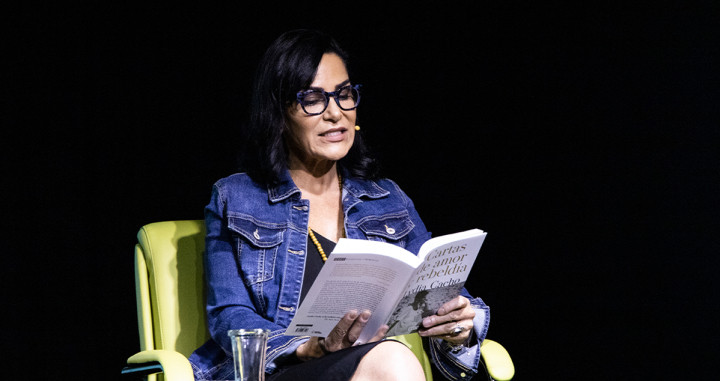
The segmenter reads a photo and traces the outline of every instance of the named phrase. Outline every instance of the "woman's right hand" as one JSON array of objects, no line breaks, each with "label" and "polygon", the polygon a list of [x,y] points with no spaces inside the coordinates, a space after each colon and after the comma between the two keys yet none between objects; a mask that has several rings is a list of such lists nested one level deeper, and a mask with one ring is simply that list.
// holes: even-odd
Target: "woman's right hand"
[{"label": "woman's right hand", "polygon": [[[297,357],[303,361],[321,357],[328,353],[351,347],[359,337],[363,329],[370,318],[371,312],[366,310],[359,314],[356,310],[352,310],[346,313],[326,338],[313,337],[309,340],[298,347],[296,351]],[[383,339],[388,330],[388,325],[383,325],[376,333],[369,342],[374,342]]]}]

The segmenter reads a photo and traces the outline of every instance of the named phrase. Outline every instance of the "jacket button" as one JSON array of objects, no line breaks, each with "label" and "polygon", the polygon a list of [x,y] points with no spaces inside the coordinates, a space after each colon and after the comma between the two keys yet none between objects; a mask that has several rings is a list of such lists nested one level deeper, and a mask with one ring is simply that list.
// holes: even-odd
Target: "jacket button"
[{"label": "jacket button", "polygon": [[389,228],[386,224],[385,226],[386,230],[387,233],[393,235],[391,234],[395,234],[395,232],[396,232],[394,228],[390,227]]},{"label": "jacket button", "polygon": [[253,234],[254,237],[259,240],[260,238],[260,236],[258,230],[256,229]]}]

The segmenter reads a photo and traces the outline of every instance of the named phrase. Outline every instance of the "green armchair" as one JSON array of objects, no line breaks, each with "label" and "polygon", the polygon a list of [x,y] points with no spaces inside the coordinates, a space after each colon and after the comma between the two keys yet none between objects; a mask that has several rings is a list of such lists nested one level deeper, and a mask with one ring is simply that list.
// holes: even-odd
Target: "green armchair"
[{"label": "green armchair", "polygon": [[[152,223],[142,227],[138,233],[138,242],[135,248],[135,272],[140,351],[128,358],[126,367],[122,369],[123,374],[145,375],[151,381],[161,378],[171,381],[193,381],[193,371],[187,358],[197,348],[209,339],[205,313],[203,262],[205,227],[202,220],[183,220]],[[483,359],[490,374],[495,380],[510,380],[514,374],[514,366],[507,352],[499,343],[486,339],[481,348]],[[430,361],[423,348],[421,339],[416,333],[395,338],[406,343],[419,359],[425,371],[427,381],[431,380]]]}]

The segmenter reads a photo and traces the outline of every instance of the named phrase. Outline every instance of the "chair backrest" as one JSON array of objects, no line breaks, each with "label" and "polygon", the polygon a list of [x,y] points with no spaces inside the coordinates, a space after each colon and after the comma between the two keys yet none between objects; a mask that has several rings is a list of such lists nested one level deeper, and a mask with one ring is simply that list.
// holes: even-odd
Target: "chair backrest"
[{"label": "chair backrest", "polygon": [[187,356],[209,339],[205,310],[203,259],[205,229],[203,220],[185,220],[152,223],[142,227],[138,233],[138,243],[135,248],[136,289],[141,350],[158,349],[173,350]]}]

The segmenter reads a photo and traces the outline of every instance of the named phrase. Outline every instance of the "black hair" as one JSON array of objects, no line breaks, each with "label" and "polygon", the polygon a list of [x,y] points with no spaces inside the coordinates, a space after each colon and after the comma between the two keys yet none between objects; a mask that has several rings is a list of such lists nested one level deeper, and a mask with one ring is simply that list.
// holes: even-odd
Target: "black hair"
[{"label": "black hair", "polygon": [[[265,184],[273,184],[277,182],[281,173],[287,169],[289,155],[284,139],[286,131],[285,113],[287,108],[295,102],[296,93],[309,87],[313,81],[322,56],[327,53],[333,53],[339,56],[349,72],[348,55],[331,36],[319,31],[302,29],[287,32],[278,37],[269,47],[260,62],[255,75],[249,115],[249,122],[244,129],[243,149],[240,155],[241,170],[247,172],[255,181]],[[369,179],[378,177],[378,168],[377,161],[371,157],[361,135],[356,133],[353,145],[346,156],[338,163],[348,170],[352,176]]]}]

